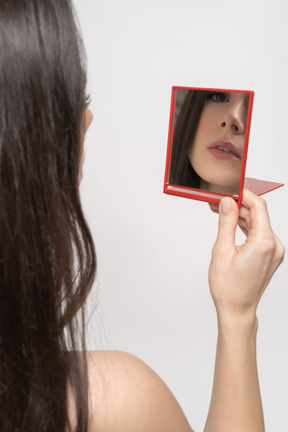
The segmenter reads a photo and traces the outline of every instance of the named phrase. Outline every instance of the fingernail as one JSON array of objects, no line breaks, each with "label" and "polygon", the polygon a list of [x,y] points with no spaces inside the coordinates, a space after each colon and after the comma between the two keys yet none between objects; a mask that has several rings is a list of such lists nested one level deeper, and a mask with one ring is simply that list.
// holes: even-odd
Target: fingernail
[{"label": "fingernail", "polygon": [[223,214],[228,214],[230,212],[231,208],[231,203],[229,198],[225,198],[221,200],[220,205],[220,213]]}]

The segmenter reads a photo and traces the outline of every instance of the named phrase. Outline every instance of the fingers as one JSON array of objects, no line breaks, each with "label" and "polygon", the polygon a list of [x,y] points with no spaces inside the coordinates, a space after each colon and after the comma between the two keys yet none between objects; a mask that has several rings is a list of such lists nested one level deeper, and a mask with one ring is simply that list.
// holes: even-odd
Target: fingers
[{"label": "fingers", "polygon": [[275,245],[275,258],[277,262],[279,262],[278,266],[277,267],[283,262],[285,254],[285,248],[284,246],[277,236],[274,233]]},{"label": "fingers", "polygon": [[[249,214],[249,210],[242,206],[239,212],[239,217],[238,224],[240,228],[247,237],[250,227],[250,221]],[[211,210],[213,212],[217,214],[219,214],[219,204],[212,203],[208,203]]]},{"label": "fingers", "polygon": [[[238,224],[241,229],[247,237],[252,227],[253,235],[257,235],[261,233],[266,235],[272,231],[271,228],[270,221],[267,209],[266,202],[261,198],[254,194],[250,191],[244,188],[243,195],[242,205],[239,212],[239,219]],[[215,213],[219,213],[219,205],[215,204],[209,203],[210,209]]]},{"label": "fingers", "polygon": [[271,241],[270,243],[273,244],[273,249],[275,249],[274,258],[281,264],[284,258],[285,249],[282,243],[273,231],[271,227],[270,220],[267,208],[266,201],[250,192],[249,190],[244,189],[244,192],[242,206],[239,213],[239,220],[238,224],[244,233],[248,236],[251,228],[254,236],[256,232],[256,235],[262,239],[270,237]]},{"label": "fingers", "polygon": [[243,207],[241,208],[240,215],[239,224],[242,230],[247,233],[247,240],[243,248],[249,250],[253,256],[261,256],[264,264],[265,260],[273,263],[273,271],[271,272],[271,276],[284,259],[285,248],[273,231],[271,227],[270,220],[265,200],[255,195],[251,192],[247,190],[244,190],[243,199]]},{"label": "fingers", "polygon": [[262,198],[257,196],[250,191],[245,188],[243,194],[242,207],[240,213],[240,217],[245,219],[247,226],[251,229],[257,234],[264,234],[271,233],[272,229],[271,228],[269,216],[266,203]]},{"label": "fingers", "polygon": [[[278,238],[271,229],[269,217],[265,201],[252,193],[245,190],[243,197],[243,207],[239,210],[236,202],[230,197],[226,197],[221,200],[219,208],[219,222],[218,235],[213,250],[209,273],[209,281],[211,293],[219,315],[234,317],[255,313],[257,306],[264,291],[274,273],[283,260],[284,256],[284,247]],[[247,238],[243,245],[235,246],[235,234],[237,222]],[[212,211],[217,209],[214,204]]]},{"label": "fingers", "polygon": [[218,234],[214,248],[215,250],[222,255],[229,254],[235,251],[235,233],[238,221],[238,217],[239,211],[236,202],[231,198],[226,197],[221,200],[219,207],[219,217]]},{"label": "fingers", "polygon": [[208,203],[212,212],[217,213],[219,213],[219,204],[212,203]]},{"label": "fingers", "polygon": [[249,233],[249,226],[247,224],[245,219],[239,218],[238,222],[238,226],[239,226],[241,230],[245,235],[247,237]]}]

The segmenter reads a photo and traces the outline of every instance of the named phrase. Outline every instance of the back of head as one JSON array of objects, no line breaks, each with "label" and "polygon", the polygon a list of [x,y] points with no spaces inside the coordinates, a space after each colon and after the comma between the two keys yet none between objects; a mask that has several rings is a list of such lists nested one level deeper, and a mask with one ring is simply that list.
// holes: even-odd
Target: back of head
[{"label": "back of head", "polygon": [[0,431],[63,431],[67,425],[67,384],[69,380],[74,391],[79,425],[78,430],[84,430],[87,418],[87,403],[85,361],[67,353],[67,349],[85,348],[84,336],[80,339],[75,333],[76,314],[83,304],[92,285],[96,266],[93,242],[82,212],[78,189],[83,113],[85,106],[85,68],[83,51],[70,0],[7,0],[0,3],[0,240]]}]

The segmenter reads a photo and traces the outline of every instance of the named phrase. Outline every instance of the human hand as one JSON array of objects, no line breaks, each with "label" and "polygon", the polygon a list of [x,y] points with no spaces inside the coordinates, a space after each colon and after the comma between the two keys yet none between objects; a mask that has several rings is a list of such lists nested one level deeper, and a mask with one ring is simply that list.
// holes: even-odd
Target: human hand
[{"label": "human hand", "polygon": [[[235,201],[231,198],[226,197],[222,199],[219,208],[219,222],[218,235],[212,251],[212,258],[209,270],[209,282],[211,294],[215,304],[218,316],[231,319],[245,317],[251,313],[255,315],[257,306],[264,291],[274,273],[284,258],[284,247],[271,228],[265,200],[244,189],[242,206],[239,210]],[[235,232],[238,224],[247,237],[245,243],[239,246],[235,246]],[[210,205],[211,209],[217,212],[217,206]]]}]

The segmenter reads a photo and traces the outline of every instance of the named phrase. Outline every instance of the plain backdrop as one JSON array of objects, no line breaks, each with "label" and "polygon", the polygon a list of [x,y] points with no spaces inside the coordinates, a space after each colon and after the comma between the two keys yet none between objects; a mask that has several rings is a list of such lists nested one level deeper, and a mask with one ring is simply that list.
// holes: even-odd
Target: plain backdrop
[{"label": "plain backdrop", "polygon": [[[88,58],[88,90],[92,99],[91,108],[94,114],[94,121],[87,135],[85,145],[86,158],[81,189],[83,204],[95,240],[98,259],[97,281],[88,303],[88,312],[92,314],[89,322],[88,345],[90,349],[116,349],[130,352],[148,363],[165,381],[177,398],[195,431],[203,431],[211,393],[217,332],[215,311],[209,292],[207,277],[211,251],[217,232],[217,215],[213,214],[206,203],[162,194],[163,187],[171,92],[171,85],[255,90],[246,176],[286,183],[285,187],[266,195],[272,226],[284,244],[288,248],[288,192],[288,48],[288,1],[244,0],[240,2],[232,0],[77,0],[75,6],[78,14]],[[259,306],[258,363],[267,431],[275,432],[288,430],[288,273],[286,260],[272,280]],[[237,242],[243,242],[243,236],[237,233]]]}]

